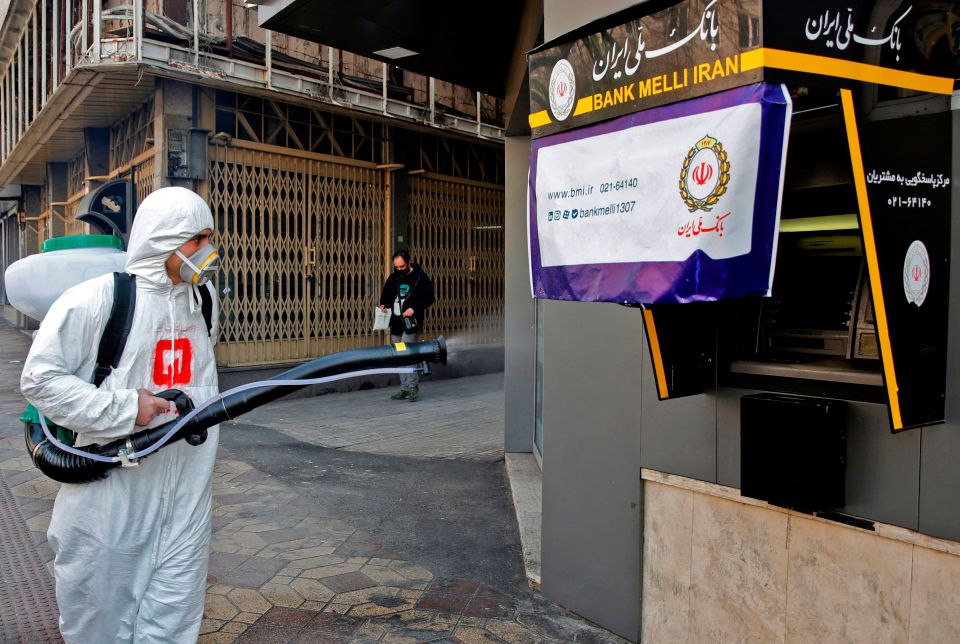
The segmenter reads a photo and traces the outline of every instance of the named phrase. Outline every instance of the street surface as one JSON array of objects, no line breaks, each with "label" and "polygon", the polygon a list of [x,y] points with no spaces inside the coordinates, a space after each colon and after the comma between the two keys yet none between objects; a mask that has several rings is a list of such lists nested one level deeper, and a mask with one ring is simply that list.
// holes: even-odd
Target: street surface
[{"label": "street surface", "polygon": [[[503,374],[421,383],[422,399],[416,403],[389,400],[392,389],[378,389],[277,401],[223,425],[214,482],[214,514],[209,575],[201,642],[585,642],[624,642],[532,592],[525,582],[518,532],[503,461]],[[0,642],[58,642],[52,578],[52,554],[44,536],[58,485],[38,473],[27,456],[18,419],[25,405],[18,391],[19,376],[30,339],[4,321],[0,323]]]}]

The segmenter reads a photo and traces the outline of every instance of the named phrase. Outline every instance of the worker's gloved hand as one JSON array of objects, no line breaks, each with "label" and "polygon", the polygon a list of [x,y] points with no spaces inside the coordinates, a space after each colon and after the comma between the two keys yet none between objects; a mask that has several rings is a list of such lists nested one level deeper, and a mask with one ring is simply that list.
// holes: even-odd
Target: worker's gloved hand
[{"label": "worker's gloved hand", "polygon": [[138,412],[135,421],[135,425],[143,427],[147,425],[158,415],[166,412],[169,408],[168,401],[152,394],[148,389],[137,389],[138,393]]},{"label": "worker's gloved hand", "polygon": [[[174,402],[176,406],[178,417],[183,417],[195,408],[189,396],[181,390],[173,389],[158,392],[156,395],[161,398]],[[207,428],[201,428],[183,434],[184,438],[189,445],[196,446],[201,445],[207,438]]]}]

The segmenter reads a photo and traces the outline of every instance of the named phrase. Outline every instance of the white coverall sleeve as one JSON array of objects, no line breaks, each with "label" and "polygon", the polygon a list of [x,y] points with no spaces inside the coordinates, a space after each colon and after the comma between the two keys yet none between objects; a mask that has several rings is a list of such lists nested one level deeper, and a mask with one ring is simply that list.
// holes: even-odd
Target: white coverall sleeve
[{"label": "white coverall sleeve", "polygon": [[87,282],[68,290],[53,304],[36,334],[24,366],[20,384],[23,396],[48,418],[62,426],[84,435],[114,438],[132,434],[138,410],[138,392],[134,389],[100,390],[91,383],[99,343],[112,303],[113,285],[111,281]]}]

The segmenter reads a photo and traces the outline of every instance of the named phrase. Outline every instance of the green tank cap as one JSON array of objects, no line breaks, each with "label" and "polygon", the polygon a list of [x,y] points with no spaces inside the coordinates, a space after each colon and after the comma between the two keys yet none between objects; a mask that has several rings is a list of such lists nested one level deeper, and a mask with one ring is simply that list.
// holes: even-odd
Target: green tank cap
[{"label": "green tank cap", "polygon": [[26,423],[35,423],[39,424],[39,415],[36,409],[32,404],[28,404],[25,409],[22,416],[21,415],[20,421]]},{"label": "green tank cap", "polygon": [[122,240],[118,237],[114,235],[100,235],[92,234],[90,235],[78,235],[55,237],[44,241],[41,252],[48,252],[62,250],[86,248],[115,248],[122,251],[123,245]]}]

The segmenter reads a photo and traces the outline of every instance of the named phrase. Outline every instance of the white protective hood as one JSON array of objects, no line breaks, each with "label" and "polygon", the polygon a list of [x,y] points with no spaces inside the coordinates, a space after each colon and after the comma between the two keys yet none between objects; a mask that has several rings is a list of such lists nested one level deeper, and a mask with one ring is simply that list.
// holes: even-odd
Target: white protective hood
[{"label": "white protective hood", "polygon": [[126,271],[156,284],[171,285],[163,264],[174,251],[203,229],[213,229],[214,223],[210,209],[198,195],[184,188],[172,187],[155,191],[145,198],[138,208],[129,239]]}]

